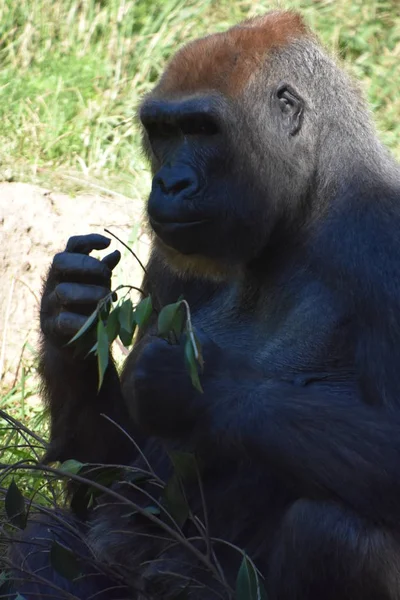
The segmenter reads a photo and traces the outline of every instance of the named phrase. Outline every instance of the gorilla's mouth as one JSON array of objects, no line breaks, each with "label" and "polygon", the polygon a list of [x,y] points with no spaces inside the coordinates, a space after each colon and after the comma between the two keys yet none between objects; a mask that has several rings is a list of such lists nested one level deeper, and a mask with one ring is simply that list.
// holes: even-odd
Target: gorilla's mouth
[{"label": "gorilla's mouth", "polygon": [[210,221],[210,219],[205,219],[185,221],[158,221],[149,216],[149,222],[156,235],[167,245],[175,249],[184,254],[191,254],[199,252],[199,244],[204,235],[204,228]]}]

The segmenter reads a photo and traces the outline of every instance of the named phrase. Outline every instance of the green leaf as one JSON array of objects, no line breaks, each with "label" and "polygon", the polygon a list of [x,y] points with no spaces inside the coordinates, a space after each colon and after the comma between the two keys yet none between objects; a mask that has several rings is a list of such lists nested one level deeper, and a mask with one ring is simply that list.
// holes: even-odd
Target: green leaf
[{"label": "green leaf", "polygon": [[184,526],[189,514],[189,508],[183,485],[185,483],[190,483],[197,480],[198,472],[197,464],[195,456],[191,453],[179,451],[170,451],[168,454],[174,469],[174,473],[165,486],[163,493],[163,499],[164,505],[167,510],[180,527]]},{"label": "green leaf", "polygon": [[181,302],[181,304],[179,308],[176,313],[175,317],[172,324],[172,330],[178,339],[179,339],[182,334],[184,331],[186,319],[186,317],[185,310]]},{"label": "green leaf", "polygon": [[91,314],[83,325],[67,344],[68,346],[77,340],[93,325],[96,320],[98,316],[99,310],[99,308],[95,308],[97,309]]},{"label": "green leaf", "polygon": [[194,352],[193,345],[191,340],[188,335],[185,342],[184,353],[185,364],[191,379],[193,385],[198,392],[203,393],[203,390],[200,381],[198,371],[198,366]]},{"label": "green leaf", "polygon": [[148,297],[144,299],[136,306],[133,317],[136,323],[140,327],[145,327],[151,316],[153,309],[152,302],[150,294]]},{"label": "green leaf", "polygon": [[17,596],[13,599],[16,600],[26,600],[26,597],[21,595],[22,594],[17,593]]},{"label": "green leaf", "polygon": [[52,566],[57,573],[68,580],[73,580],[81,575],[81,571],[78,560],[73,551],[69,548],[56,541],[53,541],[50,551],[50,561]]},{"label": "green leaf", "polygon": [[24,529],[26,525],[26,514],[24,497],[13,479],[7,491],[5,498],[5,510],[8,518],[12,524],[21,529]]},{"label": "green leaf", "polygon": [[[4,571],[3,570],[0,574],[0,592],[2,588],[7,582],[8,580],[8,574]],[[0,596],[1,598],[1,594]]]},{"label": "green leaf", "polygon": [[98,372],[99,376],[98,391],[101,388],[106,370],[108,365],[109,357],[109,346],[107,332],[102,320],[99,320],[97,327],[97,354]]},{"label": "green leaf", "polygon": [[[183,326],[184,313],[181,308],[183,302],[175,302],[177,303],[170,304],[163,307],[159,314],[158,319],[158,330],[159,334],[163,336],[167,335],[170,331],[174,331],[176,334],[175,328],[179,330],[179,318],[181,321]],[[182,327],[180,332],[182,332]]]},{"label": "green leaf", "polygon": [[181,481],[178,475],[174,473],[167,483],[162,494],[163,503],[167,511],[178,525],[180,527],[182,527],[186,521],[189,515],[189,508],[187,500],[183,490]]},{"label": "green leaf", "polygon": [[107,319],[106,323],[106,327],[109,345],[115,340],[119,333],[120,327],[120,319],[119,321],[120,313],[120,307],[118,306],[110,312]]},{"label": "green leaf", "polygon": [[143,472],[139,471],[128,471],[128,472],[125,476],[126,481],[130,482],[138,486],[141,484],[153,479],[153,475],[150,473]]},{"label": "green leaf", "polygon": [[133,305],[131,299],[126,299],[119,307],[119,321],[121,328],[129,332],[131,331],[134,326],[134,321],[133,316],[134,312]]},{"label": "green leaf", "polygon": [[236,591],[235,600],[267,600],[267,597],[265,589],[257,571],[252,563],[244,553],[242,562],[238,572],[236,583]]},{"label": "green leaf", "polygon": [[[118,467],[110,466],[102,466],[100,467],[90,467],[88,471],[85,475],[88,479],[94,481],[99,484],[106,487],[110,486],[114,483],[121,480],[124,472],[122,468]],[[94,491],[92,489],[92,494]]]},{"label": "green leaf", "polygon": [[90,354],[97,354],[97,350],[98,346],[97,340],[95,343],[90,349],[85,356],[86,359]]},{"label": "green leaf", "polygon": [[70,505],[75,513],[81,518],[85,519],[87,509],[94,504],[95,499],[104,493],[104,492],[91,484],[91,482],[95,482],[105,487],[110,487],[113,483],[121,480],[124,472],[122,468],[107,466],[94,466],[90,464],[81,463],[82,467],[79,475],[85,479],[85,483],[74,483],[74,492],[72,496]]},{"label": "green leaf", "polygon": [[150,506],[152,505],[145,507],[144,510],[147,513],[155,516],[159,516],[161,511],[160,512],[160,508],[156,506]]},{"label": "green leaf", "polygon": [[196,480],[198,471],[196,459],[194,455],[188,452],[178,451],[169,451],[168,455],[174,467],[174,471],[184,483],[191,482]]},{"label": "green leaf", "polygon": [[134,332],[136,328],[136,323],[134,319],[134,311],[131,299],[127,299],[120,305],[119,310],[119,322],[120,326],[119,333],[119,337],[123,345],[127,347],[131,345]]},{"label": "green leaf", "polygon": [[125,347],[129,347],[132,343],[133,333],[133,331],[129,332],[124,329],[121,328],[119,332],[119,337],[122,343]]},{"label": "green leaf", "polygon": [[111,306],[111,302],[103,302],[98,306],[99,311],[99,315],[104,324],[108,318],[108,316],[110,312]]},{"label": "green leaf", "polygon": [[64,473],[74,475],[78,474],[85,465],[86,464],[73,459],[70,459],[65,461],[60,465],[59,470],[63,472]]}]

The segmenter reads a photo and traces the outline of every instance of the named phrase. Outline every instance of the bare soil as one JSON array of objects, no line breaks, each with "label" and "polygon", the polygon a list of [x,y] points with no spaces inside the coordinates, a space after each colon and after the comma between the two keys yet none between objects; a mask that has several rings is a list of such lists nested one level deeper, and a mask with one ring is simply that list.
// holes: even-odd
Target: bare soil
[{"label": "bare soil", "polygon": [[[23,183],[0,183],[0,388],[10,389],[18,378],[21,365],[24,361],[30,361],[38,346],[38,314],[42,283],[55,253],[63,249],[69,236],[93,232],[104,233],[104,227],[110,228],[125,243],[135,237],[134,249],[144,263],[148,254],[149,239],[141,227],[142,206],[139,202],[123,197],[114,198],[85,194],[74,197]],[[113,241],[109,249],[121,249],[123,256],[121,266],[117,268],[115,285],[122,283],[136,285],[140,282],[142,274],[139,265],[118,242]]]}]

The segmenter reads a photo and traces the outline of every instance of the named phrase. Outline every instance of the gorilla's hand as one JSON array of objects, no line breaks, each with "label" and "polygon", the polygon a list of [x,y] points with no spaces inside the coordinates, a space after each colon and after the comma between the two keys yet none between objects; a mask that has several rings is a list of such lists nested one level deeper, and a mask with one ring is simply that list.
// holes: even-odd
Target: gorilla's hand
[{"label": "gorilla's hand", "polygon": [[191,434],[193,428],[208,419],[208,391],[210,383],[223,371],[221,362],[222,358],[221,348],[208,338],[205,334],[196,331],[202,350],[204,361],[204,369],[200,376],[200,380],[204,393],[197,391],[193,385],[185,364],[184,353],[184,339],[178,344],[170,344],[164,340],[154,336],[148,336],[135,361],[132,375],[126,383],[129,389],[124,388],[124,395],[133,397],[132,413],[135,421],[150,434],[162,437],[173,438]]},{"label": "gorilla's hand", "polygon": [[85,322],[87,318],[95,309],[99,301],[110,293],[112,269],[118,264],[121,255],[119,251],[114,251],[100,261],[88,255],[93,250],[101,250],[108,247],[111,240],[99,234],[90,234],[83,236],[75,236],[70,238],[65,251],[60,253],[55,256],[47,278],[41,302],[40,323],[44,338],[61,349],[73,337]]}]

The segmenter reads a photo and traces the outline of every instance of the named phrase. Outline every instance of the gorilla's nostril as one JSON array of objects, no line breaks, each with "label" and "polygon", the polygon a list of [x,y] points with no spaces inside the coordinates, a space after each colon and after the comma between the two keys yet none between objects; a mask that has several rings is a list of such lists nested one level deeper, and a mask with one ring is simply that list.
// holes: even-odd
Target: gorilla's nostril
[{"label": "gorilla's nostril", "polygon": [[198,186],[198,182],[197,178],[190,169],[186,168],[182,169],[164,169],[154,178],[154,182],[164,195],[173,195],[175,196],[183,193],[186,197],[195,193]]},{"label": "gorilla's nostril", "polygon": [[167,188],[162,178],[158,177],[154,179],[154,184],[159,187],[163,194],[167,194]]},{"label": "gorilla's nostril", "polygon": [[196,186],[194,181],[188,178],[174,179],[169,179],[159,177],[156,182],[164,194],[176,195],[186,190],[188,191],[194,190]]},{"label": "gorilla's nostril", "polygon": [[177,194],[181,192],[190,187],[192,182],[188,179],[183,179],[179,181],[177,181],[174,185],[173,184],[169,190],[169,193],[172,193]]}]

